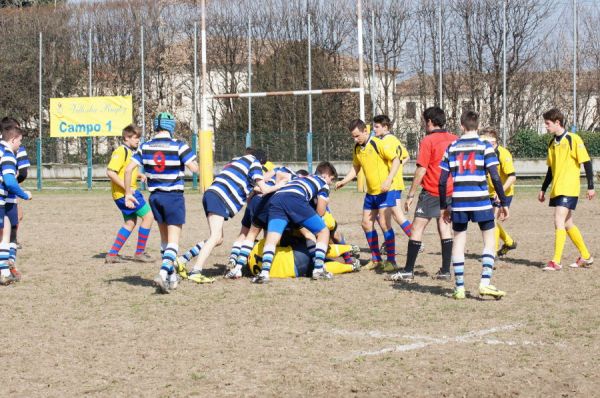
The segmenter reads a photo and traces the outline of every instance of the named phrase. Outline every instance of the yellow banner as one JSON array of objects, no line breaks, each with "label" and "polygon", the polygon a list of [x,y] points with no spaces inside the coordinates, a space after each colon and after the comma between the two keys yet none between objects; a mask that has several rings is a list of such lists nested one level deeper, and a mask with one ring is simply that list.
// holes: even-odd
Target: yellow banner
[{"label": "yellow banner", "polygon": [[87,97],[65,98],[50,98],[50,137],[80,137],[103,136],[120,136],[124,127],[132,123],[133,119],[132,96],[113,96],[109,97]]}]

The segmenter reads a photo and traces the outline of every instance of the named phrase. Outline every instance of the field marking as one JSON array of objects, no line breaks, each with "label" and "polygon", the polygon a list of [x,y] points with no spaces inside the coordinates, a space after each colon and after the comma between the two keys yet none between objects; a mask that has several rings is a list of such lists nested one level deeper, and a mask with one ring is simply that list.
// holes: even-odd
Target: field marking
[{"label": "field marking", "polygon": [[393,334],[376,331],[352,331],[335,329],[332,333],[340,335],[381,339],[394,339],[399,338],[415,341],[408,344],[402,344],[384,348],[373,351],[362,351],[353,353],[351,357],[346,359],[350,360],[362,357],[382,355],[387,353],[412,351],[435,345],[445,345],[451,343],[459,343],[463,344],[468,343],[481,342],[491,345],[505,345],[514,346],[518,345],[529,346],[543,345],[543,343],[528,341],[519,342],[513,341],[506,341],[495,339],[484,339],[485,336],[499,332],[515,330],[524,325],[517,323],[469,332],[465,334],[453,337],[444,336],[437,338],[428,336],[414,335]]}]

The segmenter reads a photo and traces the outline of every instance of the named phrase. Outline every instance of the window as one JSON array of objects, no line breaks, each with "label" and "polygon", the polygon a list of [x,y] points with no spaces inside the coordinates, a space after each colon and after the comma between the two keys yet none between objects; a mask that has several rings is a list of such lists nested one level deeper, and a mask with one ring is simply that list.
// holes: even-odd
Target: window
[{"label": "window", "polygon": [[409,119],[416,119],[416,103],[414,102],[407,102],[406,105],[406,118]]}]

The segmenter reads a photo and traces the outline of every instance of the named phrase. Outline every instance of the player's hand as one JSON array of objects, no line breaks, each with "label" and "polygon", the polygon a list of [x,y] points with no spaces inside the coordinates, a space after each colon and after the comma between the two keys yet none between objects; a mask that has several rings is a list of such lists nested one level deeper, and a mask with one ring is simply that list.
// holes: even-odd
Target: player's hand
[{"label": "player's hand", "polygon": [[504,221],[508,219],[509,217],[509,208],[507,207],[501,207],[500,210],[499,219],[500,221]]},{"label": "player's hand", "polygon": [[125,196],[125,206],[132,209],[134,208],[139,204],[137,200],[134,196],[130,194]]},{"label": "player's hand", "polygon": [[450,208],[447,208],[442,210],[442,216],[443,220],[446,224],[450,224],[451,222],[451,212]]},{"label": "player's hand", "polygon": [[147,181],[147,176],[144,174],[138,174],[138,176],[139,180],[143,183],[146,183]]},{"label": "player's hand", "polygon": [[587,198],[588,200],[592,200],[595,196],[595,190],[591,189],[593,190],[588,190],[587,193]]},{"label": "player's hand", "polygon": [[391,181],[388,181],[387,179],[382,183],[381,188],[381,192],[384,193],[389,191],[391,186]]},{"label": "player's hand", "polygon": [[335,186],[335,190],[337,190],[341,188],[347,184],[342,180],[343,181],[340,181],[336,182]]},{"label": "player's hand", "polygon": [[407,196],[407,198],[404,204],[404,209],[406,213],[408,213],[411,206],[414,200],[414,197]]},{"label": "player's hand", "polygon": [[538,194],[538,201],[540,202],[544,202],[545,200],[545,193],[544,191],[540,191]]},{"label": "player's hand", "polygon": [[24,191],[25,193],[28,197],[26,200],[32,200],[32,195],[30,191]]}]

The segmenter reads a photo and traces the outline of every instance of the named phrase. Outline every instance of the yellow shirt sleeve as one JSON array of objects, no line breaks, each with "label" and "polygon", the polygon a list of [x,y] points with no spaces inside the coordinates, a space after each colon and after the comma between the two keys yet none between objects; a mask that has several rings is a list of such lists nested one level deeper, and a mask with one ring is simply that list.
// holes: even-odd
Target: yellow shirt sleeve
[{"label": "yellow shirt sleeve", "polygon": [[505,175],[509,175],[515,173],[514,165],[513,161],[512,156],[508,150],[504,149],[501,153],[500,160],[502,170]]},{"label": "yellow shirt sleeve", "polygon": [[591,160],[583,141],[579,135],[573,135],[574,138],[572,155],[579,165],[586,162]]},{"label": "yellow shirt sleeve", "polygon": [[353,158],[352,162],[353,166],[361,166],[360,162],[357,155],[357,147],[355,146],[353,150]]},{"label": "yellow shirt sleeve", "polygon": [[122,169],[125,163],[127,154],[125,148],[122,146],[120,146],[114,150],[111,156],[107,169],[111,170],[117,173]]}]

